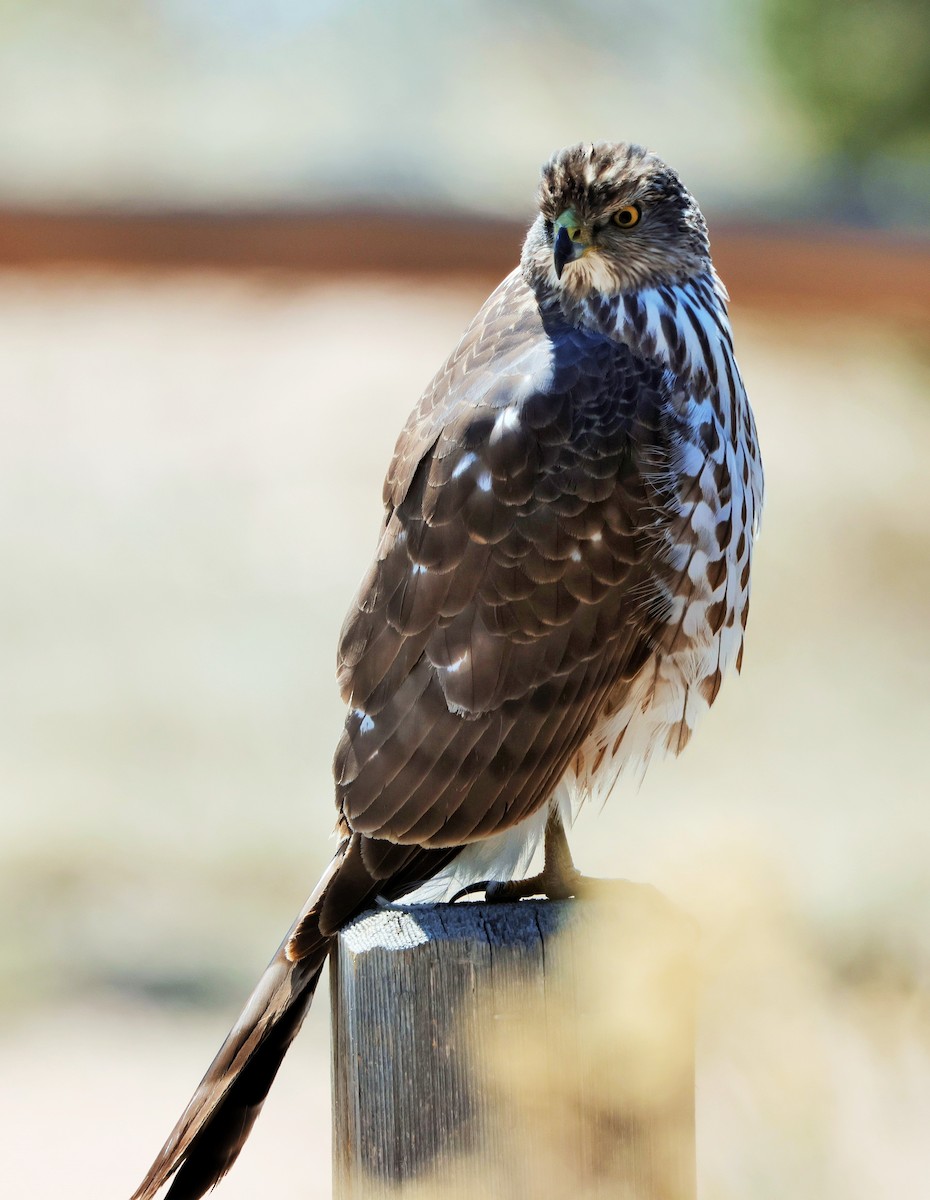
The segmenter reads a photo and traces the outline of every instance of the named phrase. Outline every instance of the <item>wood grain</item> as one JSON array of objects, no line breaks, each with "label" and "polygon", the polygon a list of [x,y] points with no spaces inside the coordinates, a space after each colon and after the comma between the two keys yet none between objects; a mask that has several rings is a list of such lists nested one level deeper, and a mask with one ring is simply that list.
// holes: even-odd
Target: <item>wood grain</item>
[{"label": "wood grain", "polygon": [[[341,933],[332,961],[334,1145],[334,1196],[342,1200],[370,1200],[407,1194],[426,1197],[634,1197],[638,1200],[693,1200],[694,1191],[693,928],[650,888],[618,883],[597,901],[385,907],[363,915]],[[657,1071],[644,1070],[643,1055],[657,1058]],[[655,989],[674,991],[671,1006]],[[655,1012],[664,1014],[655,1040]]]}]

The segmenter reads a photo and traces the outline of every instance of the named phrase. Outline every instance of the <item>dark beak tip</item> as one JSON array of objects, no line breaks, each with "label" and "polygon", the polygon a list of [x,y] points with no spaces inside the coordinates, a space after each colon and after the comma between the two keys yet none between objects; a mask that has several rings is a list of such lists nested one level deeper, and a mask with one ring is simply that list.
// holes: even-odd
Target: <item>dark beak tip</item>
[{"label": "dark beak tip", "polygon": [[574,256],[574,246],[565,226],[560,226],[553,245],[553,263],[557,278],[561,278],[566,263]]}]

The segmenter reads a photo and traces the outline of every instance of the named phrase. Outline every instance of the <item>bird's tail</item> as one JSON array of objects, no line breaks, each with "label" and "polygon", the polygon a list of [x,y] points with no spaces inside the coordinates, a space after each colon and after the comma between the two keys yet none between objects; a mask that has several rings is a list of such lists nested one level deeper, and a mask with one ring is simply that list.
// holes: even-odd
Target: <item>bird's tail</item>
[{"label": "bird's tail", "polygon": [[307,1012],[333,940],[341,927],[379,893],[391,898],[435,875],[459,852],[459,847],[432,849],[376,841],[354,834],[346,837],[264,973],[185,1110],[132,1200],[149,1200],[174,1176],[166,1200],[198,1200],[225,1175],[236,1159],[249,1134],[284,1057]]},{"label": "bird's tail", "polygon": [[[344,843],[273,957],[175,1127],[132,1199],[149,1200],[174,1175],[167,1200],[197,1200],[223,1177],[235,1161],[248,1136],[285,1055],[308,1010],[329,951],[332,935],[320,932],[319,912],[328,888],[345,856]],[[293,937],[299,930],[303,939],[299,950],[294,948]]]}]

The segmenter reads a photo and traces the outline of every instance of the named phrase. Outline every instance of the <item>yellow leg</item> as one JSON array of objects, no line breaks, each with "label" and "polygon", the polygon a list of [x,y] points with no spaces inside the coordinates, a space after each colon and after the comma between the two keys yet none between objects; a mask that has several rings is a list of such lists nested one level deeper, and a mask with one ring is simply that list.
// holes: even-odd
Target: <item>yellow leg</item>
[{"label": "yellow leg", "polygon": [[544,863],[541,873],[527,879],[507,881],[483,881],[473,884],[459,892],[453,899],[457,900],[463,896],[484,891],[487,902],[509,902],[540,895],[556,900],[565,899],[579,894],[586,882],[574,866],[560,812],[557,808],[552,808],[547,820],[544,838]]}]

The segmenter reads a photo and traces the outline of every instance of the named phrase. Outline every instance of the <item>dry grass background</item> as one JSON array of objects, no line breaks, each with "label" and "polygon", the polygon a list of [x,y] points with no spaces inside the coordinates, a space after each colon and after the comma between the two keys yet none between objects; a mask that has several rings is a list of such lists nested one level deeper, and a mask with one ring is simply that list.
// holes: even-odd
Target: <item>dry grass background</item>
[{"label": "dry grass background", "polygon": [[[340,620],[375,543],[381,477],[405,414],[482,299],[481,289],[357,281],[350,286],[312,286],[263,276],[11,274],[0,276],[0,656],[0,792],[3,796],[0,1120],[7,1131],[4,1176],[12,1195],[119,1198],[134,1187],[326,857],[332,817],[329,760],[340,723],[332,660]],[[705,981],[699,1051],[699,1166],[703,1199],[920,1197],[930,1176],[930,1118],[928,694],[930,355],[925,338],[870,320],[778,316],[743,310],[735,296],[736,340],[765,449],[769,488],[743,678],[730,682],[684,759],[652,769],[643,786],[618,788],[605,812],[582,814],[573,843],[584,870],[654,882],[701,922]],[[322,996],[222,1197],[328,1195],[327,1015]]]}]

